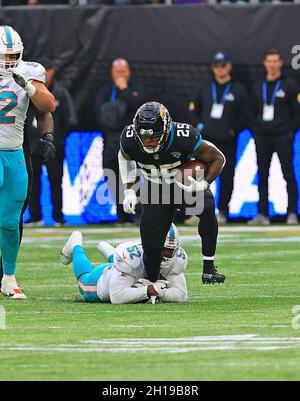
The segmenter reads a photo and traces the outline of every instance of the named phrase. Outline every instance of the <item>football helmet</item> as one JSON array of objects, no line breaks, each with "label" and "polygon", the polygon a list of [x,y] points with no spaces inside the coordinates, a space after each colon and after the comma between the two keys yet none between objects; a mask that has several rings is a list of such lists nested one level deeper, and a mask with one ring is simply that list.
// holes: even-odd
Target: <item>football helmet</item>
[{"label": "football helmet", "polygon": [[120,272],[128,274],[133,276],[137,276],[142,265],[142,254],[139,249],[138,245],[134,241],[129,241],[119,245],[115,248],[114,265]]},{"label": "football helmet", "polygon": [[166,239],[164,244],[164,248],[162,252],[163,260],[164,262],[168,261],[173,258],[180,245],[178,229],[173,222],[168,233],[167,234]]},{"label": "football helmet", "polygon": [[[171,129],[171,119],[170,115],[168,111],[164,105],[158,102],[153,101],[145,103],[138,109],[133,120],[135,137],[142,150],[146,153],[150,154],[157,153],[161,150],[166,143],[170,135]],[[158,144],[153,148],[146,147],[143,142],[143,138],[158,138],[159,138]]]},{"label": "football helmet", "polygon": [[2,25],[0,28],[0,75],[5,76],[11,75],[10,69],[13,69],[18,67],[22,59],[24,47],[21,38],[17,32],[10,26]]}]

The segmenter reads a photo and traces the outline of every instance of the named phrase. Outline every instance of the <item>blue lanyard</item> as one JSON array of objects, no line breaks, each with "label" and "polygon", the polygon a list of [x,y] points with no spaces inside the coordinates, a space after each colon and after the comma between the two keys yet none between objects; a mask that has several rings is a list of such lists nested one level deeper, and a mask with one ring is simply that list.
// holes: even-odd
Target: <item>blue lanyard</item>
[{"label": "blue lanyard", "polygon": [[[222,104],[224,105],[226,97],[230,91],[231,87],[231,83],[230,83],[228,84],[227,84],[224,91],[222,96],[221,103]],[[212,93],[213,103],[218,103],[217,98],[217,91],[215,82],[213,82],[212,85]]]},{"label": "blue lanyard", "polygon": [[[279,91],[281,84],[281,80],[279,80],[276,84],[275,88],[274,88],[271,100],[271,105],[274,105],[275,103],[276,96],[278,91]],[[263,94],[263,100],[264,104],[268,104],[267,99],[267,83],[265,80],[263,83],[263,91],[262,96]]]},{"label": "blue lanyard", "polygon": [[117,87],[115,86],[114,85],[112,90],[111,97],[111,102],[115,102],[117,97]]}]

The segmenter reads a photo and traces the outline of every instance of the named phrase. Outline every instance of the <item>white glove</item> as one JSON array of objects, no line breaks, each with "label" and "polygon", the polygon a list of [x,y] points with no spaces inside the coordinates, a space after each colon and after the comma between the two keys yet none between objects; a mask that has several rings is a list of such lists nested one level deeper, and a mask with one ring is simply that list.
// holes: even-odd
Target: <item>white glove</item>
[{"label": "white glove", "polygon": [[18,85],[24,89],[27,94],[28,97],[32,97],[35,94],[36,90],[35,86],[31,83],[27,81],[17,69],[11,69],[12,76],[15,81]]},{"label": "white glove", "polygon": [[123,208],[125,213],[131,214],[135,214],[135,209],[137,202],[137,197],[135,191],[132,189],[126,189],[124,192],[125,197],[123,203]]},{"label": "white glove", "polygon": [[158,295],[156,296],[160,297],[163,297],[167,288],[167,284],[169,284],[169,282],[165,280],[159,280],[152,284],[154,288]]},{"label": "white glove", "polygon": [[205,191],[209,186],[209,183],[204,180],[199,181],[195,180],[192,176],[188,176],[187,179],[192,183],[189,185],[185,185],[177,181],[176,182],[179,187],[185,191],[190,193],[195,192]]}]

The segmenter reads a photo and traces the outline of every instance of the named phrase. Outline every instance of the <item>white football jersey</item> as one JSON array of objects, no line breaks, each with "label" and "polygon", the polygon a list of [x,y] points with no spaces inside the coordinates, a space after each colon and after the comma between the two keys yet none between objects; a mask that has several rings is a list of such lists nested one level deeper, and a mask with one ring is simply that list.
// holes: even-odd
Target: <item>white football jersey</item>
[{"label": "white football jersey", "polygon": [[[136,243],[136,251],[138,248],[138,252],[140,263],[138,267],[130,272],[130,274],[120,271],[115,267],[107,267],[97,283],[97,294],[102,302],[123,303],[134,303],[143,301],[147,299],[147,291],[146,286],[141,286],[139,283],[139,279],[147,278],[143,260],[143,249],[140,243]],[[169,262],[162,262],[161,269],[161,273],[166,280],[170,281],[169,289],[169,293],[167,293],[164,300],[168,302],[181,302],[187,300],[187,291],[185,279],[183,273],[187,264],[187,256],[185,251],[181,247],[176,251],[176,256]]]},{"label": "white football jersey", "polygon": [[103,273],[99,279],[97,285],[97,294],[102,303],[103,302],[109,303],[110,301],[109,290],[109,286],[111,277],[112,269],[116,269],[110,265],[105,268]]},{"label": "white football jersey", "polygon": [[[24,125],[29,104],[29,99],[25,91],[16,83],[12,77],[0,76],[0,149],[9,150],[16,150],[22,148],[23,142],[23,137]],[[45,83],[46,79],[46,73],[44,67],[38,63],[32,62],[21,61],[18,70],[23,77],[28,81],[33,81],[33,80]]]}]

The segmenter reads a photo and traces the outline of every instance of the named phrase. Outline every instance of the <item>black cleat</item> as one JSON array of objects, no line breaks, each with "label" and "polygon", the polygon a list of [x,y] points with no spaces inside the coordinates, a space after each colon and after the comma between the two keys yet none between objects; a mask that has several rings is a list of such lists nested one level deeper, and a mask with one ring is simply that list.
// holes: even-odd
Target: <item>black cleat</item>
[{"label": "black cleat", "polygon": [[218,272],[216,267],[213,267],[213,268],[205,270],[202,275],[202,283],[205,284],[224,283],[225,279],[225,276],[221,273]]}]

